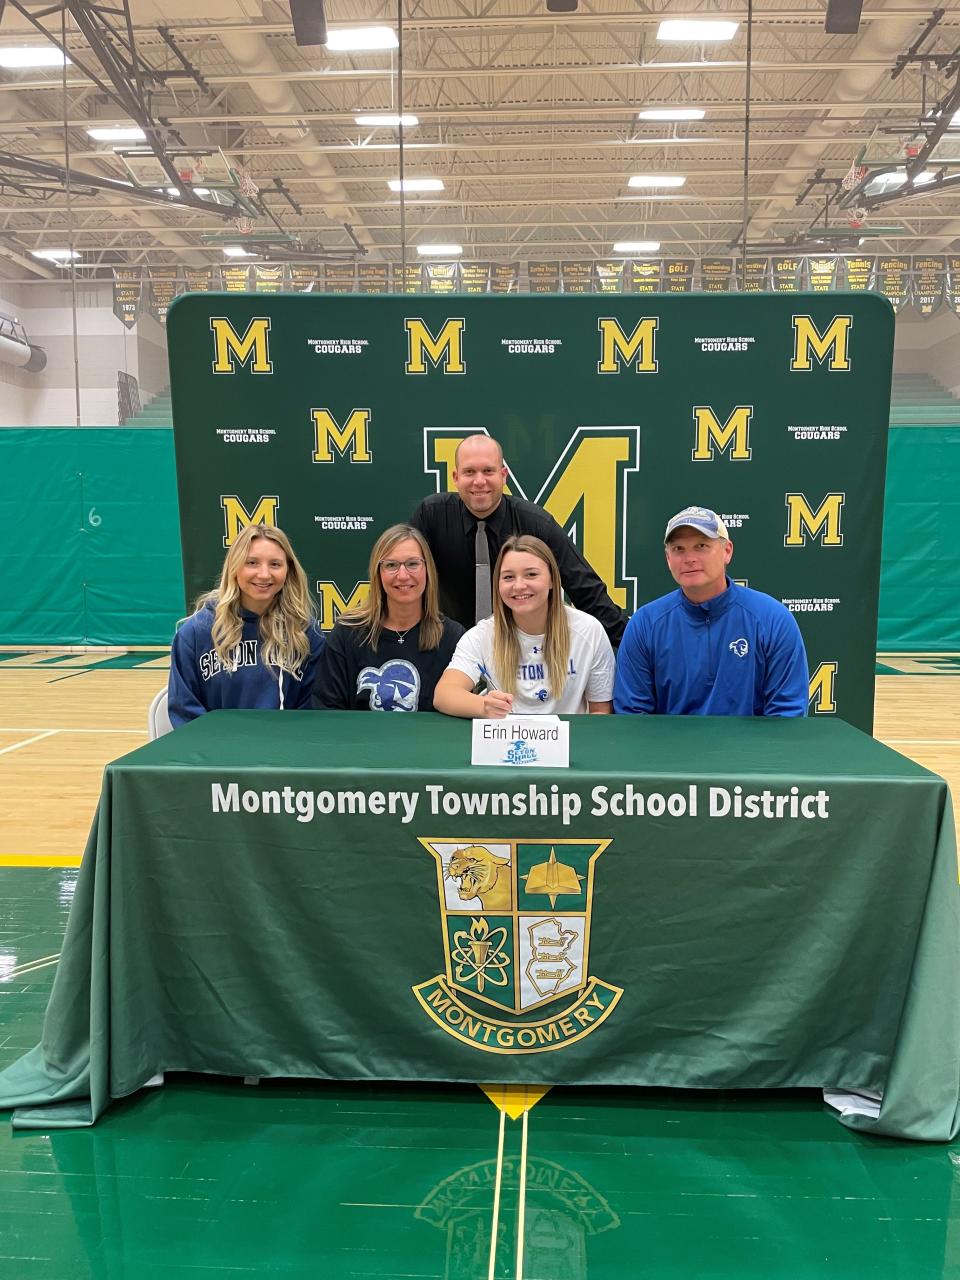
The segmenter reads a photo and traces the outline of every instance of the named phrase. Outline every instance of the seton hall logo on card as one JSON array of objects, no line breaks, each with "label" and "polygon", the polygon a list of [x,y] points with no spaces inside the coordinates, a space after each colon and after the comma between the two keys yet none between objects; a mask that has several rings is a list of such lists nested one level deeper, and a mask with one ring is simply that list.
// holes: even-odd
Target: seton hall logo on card
[{"label": "seton hall logo on card", "polygon": [[623,990],[589,975],[589,945],[596,863],[611,840],[498,840],[478,841],[419,838],[436,863],[445,971],[412,988],[423,1009],[444,1031],[473,1048],[498,1054],[526,1054],[561,1049],[591,1034],[615,1008]]}]

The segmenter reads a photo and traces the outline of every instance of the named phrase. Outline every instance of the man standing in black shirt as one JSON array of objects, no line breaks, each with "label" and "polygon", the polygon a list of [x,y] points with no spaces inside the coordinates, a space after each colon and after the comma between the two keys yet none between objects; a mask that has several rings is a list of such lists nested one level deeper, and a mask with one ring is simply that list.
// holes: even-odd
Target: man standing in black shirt
[{"label": "man standing in black shirt", "polygon": [[423,500],[409,522],[424,535],[434,556],[438,572],[441,610],[468,628],[491,613],[491,594],[497,587],[489,578],[502,544],[509,535],[529,534],[542,539],[550,548],[558,563],[563,587],[575,607],[599,619],[614,646],[618,645],[626,625],[626,615],[610,598],[604,584],[552,516],[533,503],[503,493],[507,473],[500,444],[487,435],[477,434],[464,439],[457,450],[453,477],[457,492],[433,493]]}]

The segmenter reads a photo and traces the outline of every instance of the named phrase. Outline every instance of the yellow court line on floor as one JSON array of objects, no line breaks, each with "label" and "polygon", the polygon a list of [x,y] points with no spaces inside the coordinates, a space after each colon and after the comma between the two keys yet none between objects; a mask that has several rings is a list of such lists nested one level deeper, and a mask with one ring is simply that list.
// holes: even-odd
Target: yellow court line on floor
[{"label": "yellow court line on floor", "polygon": [[525,1217],[526,1178],[528,1143],[528,1130],[529,1110],[524,1110],[522,1117],[522,1127],[518,1206],[516,1268],[516,1280],[522,1280],[523,1272]]},{"label": "yellow court line on floor", "polygon": [[494,1280],[496,1261],[496,1250],[498,1231],[501,1193],[502,1185],[506,1114],[502,1109],[500,1115],[492,1217],[488,1280]]},{"label": "yellow court line on floor", "polygon": [[36,733],[32,736],[6,747],[0,749],[0,755],[6,754],[56,734],[61,731],[57,729],[47,729]]},{"label": "yellow court line on floor", "polygon": [[82,855],[66,855],[50,854],[28,855],[0,854],[0,867],[32,867],[42,869],[65,867],[80,867],[82,860]]},{"label": "yellow court line on floor", "polygon": [[11,970],[3,976],[2,980],[7,981],[27,975],[55,964],[59,961],[61,953],[54,954],[34,961],[27,962]]}]

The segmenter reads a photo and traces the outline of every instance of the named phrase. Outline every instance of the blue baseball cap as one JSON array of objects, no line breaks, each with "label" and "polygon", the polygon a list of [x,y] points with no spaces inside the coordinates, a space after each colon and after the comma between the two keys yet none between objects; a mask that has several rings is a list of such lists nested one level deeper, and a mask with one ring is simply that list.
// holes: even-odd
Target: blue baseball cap
[{"label": "blue baseball cap", "polygon": [[725,523],[713,510],[694,505],[685,508],[672,517],[667,524],[664,537],[664,544],[668,542],[672,534],[678,527],[690,526],[712,539],[730,540]]}]

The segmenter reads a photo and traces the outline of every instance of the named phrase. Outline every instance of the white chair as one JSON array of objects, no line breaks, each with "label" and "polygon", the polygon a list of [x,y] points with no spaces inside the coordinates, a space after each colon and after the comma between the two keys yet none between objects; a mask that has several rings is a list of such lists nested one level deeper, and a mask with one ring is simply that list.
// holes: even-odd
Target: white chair
[{"label": "white chair", "polygon": [[164,688],[156,694],[151,703],[148,712],[148,739],[151,741],[171,731],[173,727],[168,716],[167,708],[168,690]]}]

